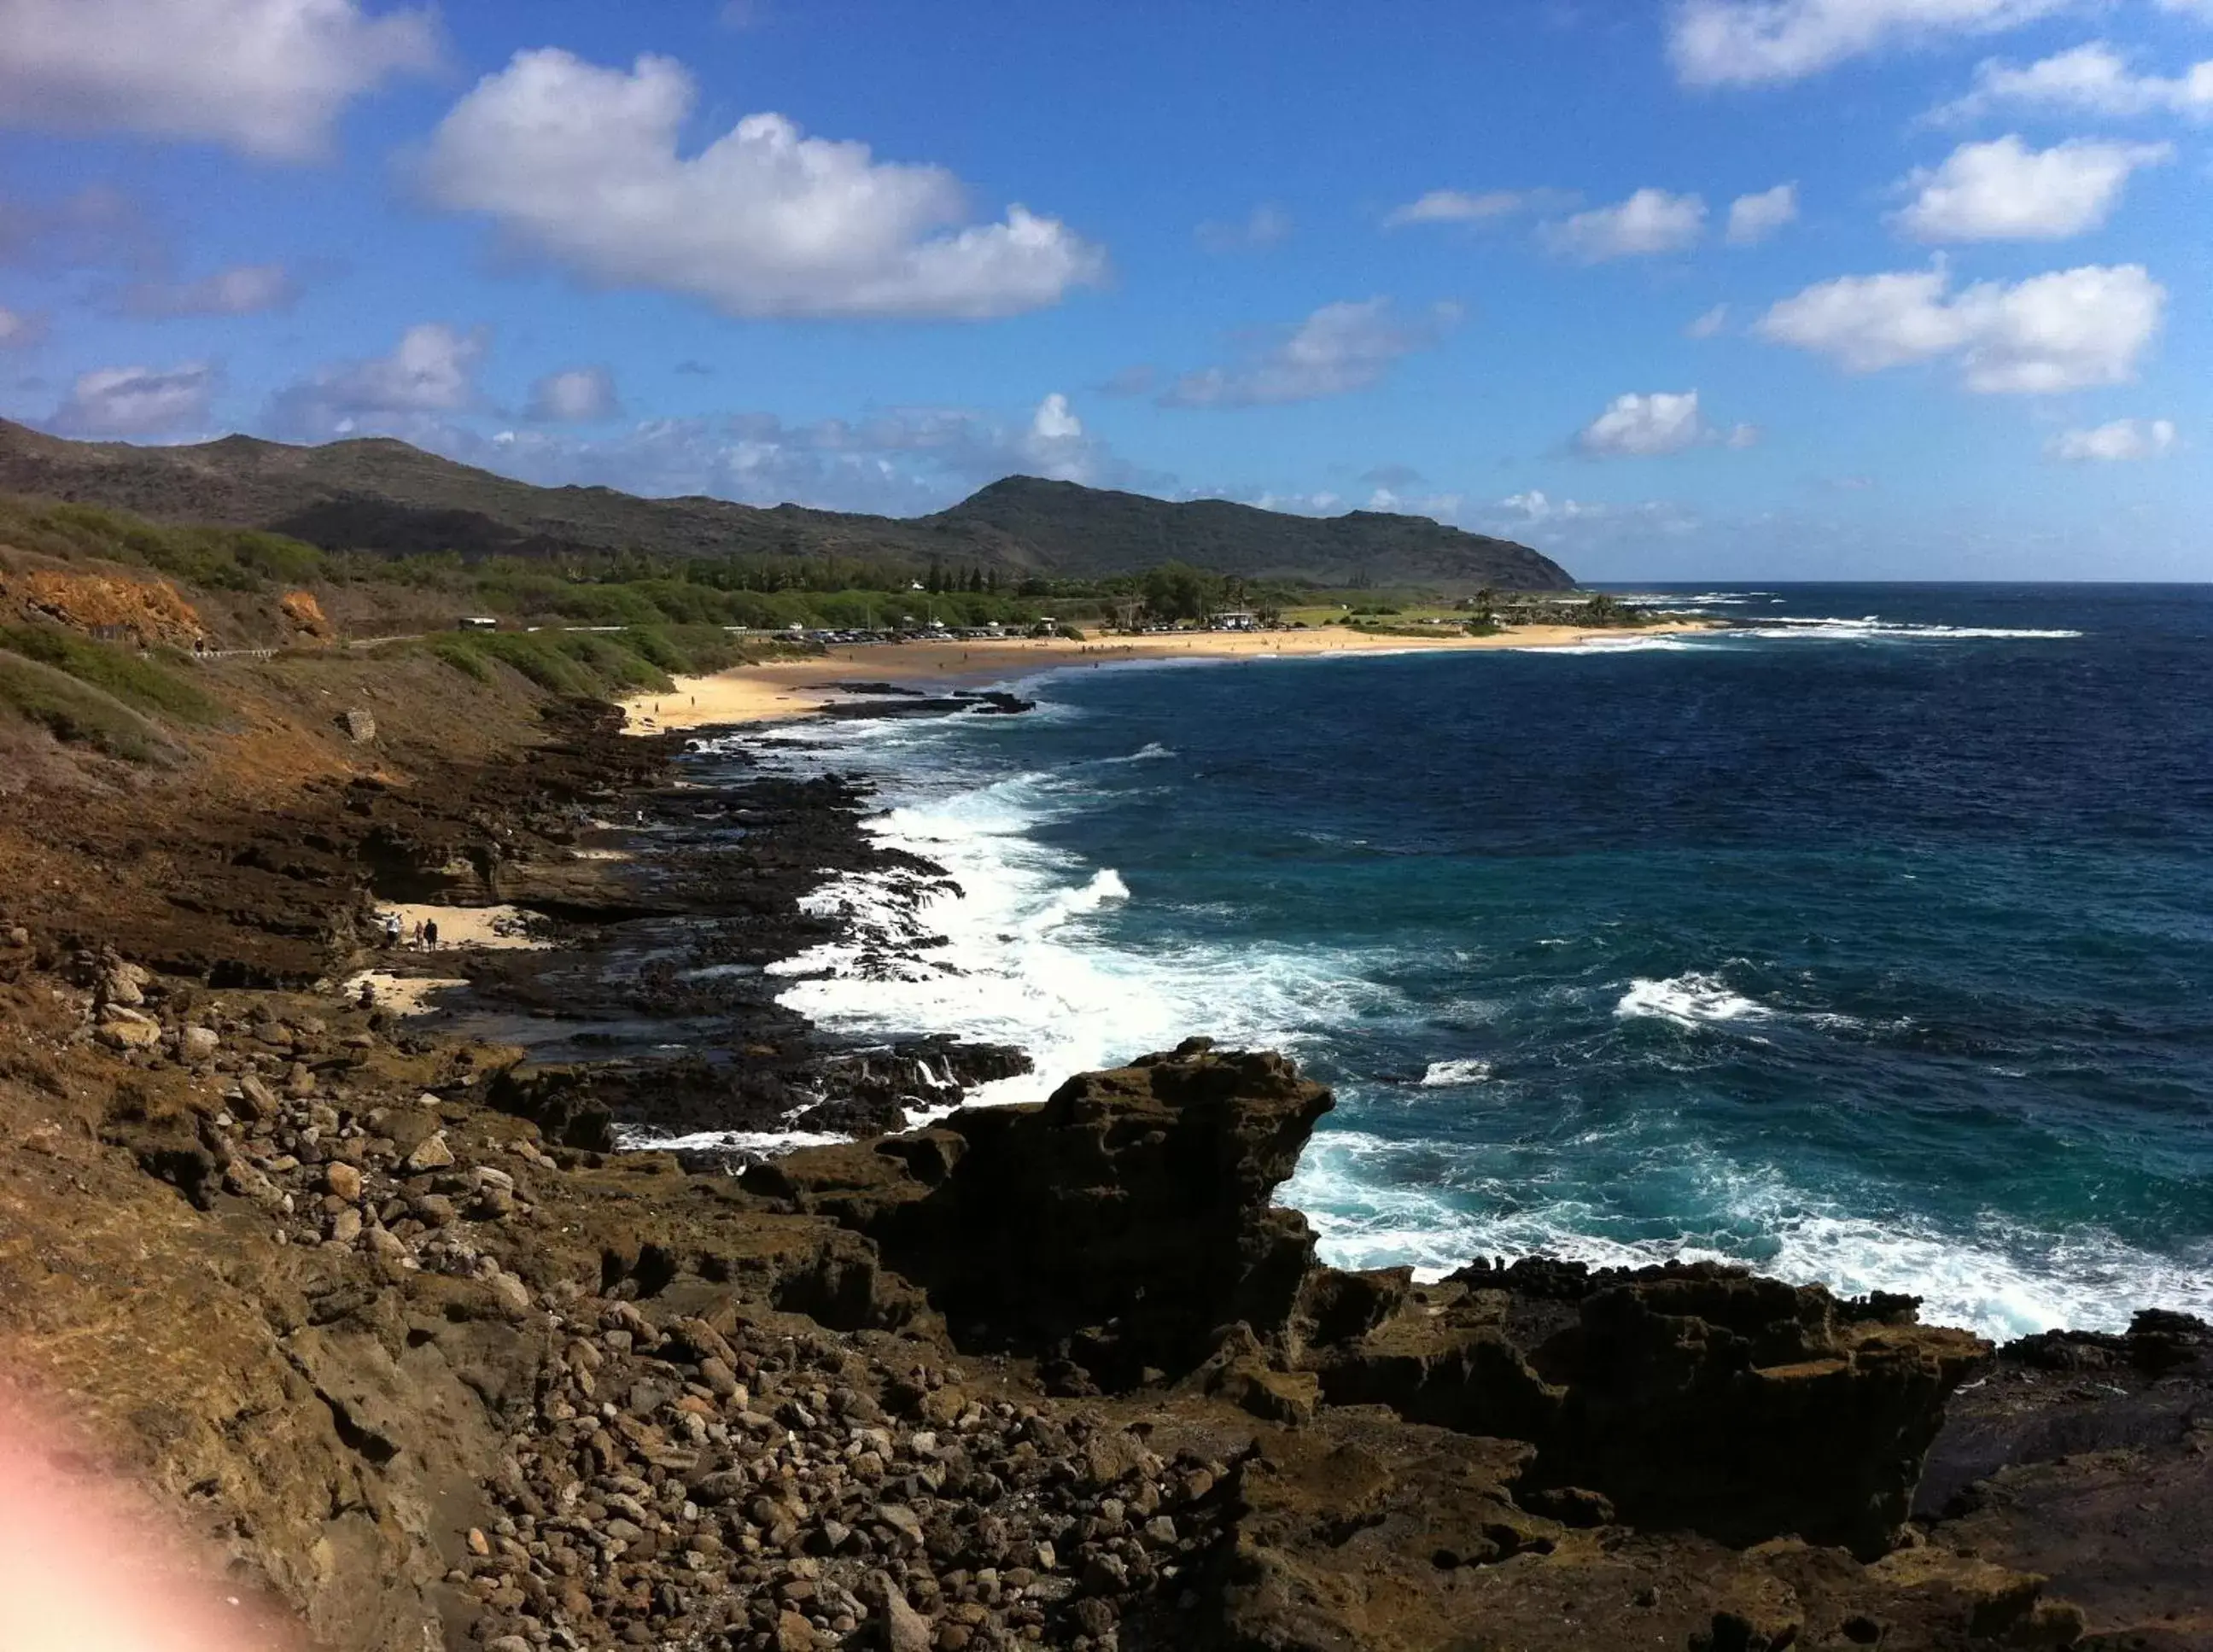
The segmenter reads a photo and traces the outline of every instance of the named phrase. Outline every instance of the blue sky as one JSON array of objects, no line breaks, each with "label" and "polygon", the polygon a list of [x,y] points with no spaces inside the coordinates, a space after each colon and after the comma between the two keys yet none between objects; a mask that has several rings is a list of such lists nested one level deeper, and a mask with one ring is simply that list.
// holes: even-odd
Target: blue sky
[{"label": "blue sky", "polygon": [[0,412],[70,436],[170,442],[241,430],[297,442],[384,432],[527,479],[909,514],[935,509],[1009,471],[1313,511],[1404,509],[1533,543],[1592,579],[2212,577],[2213,0],[1411,0],[1384,8],[1166,3],[928,7],[847,0],[659,0],[650,6],[473,0],[430,11],[359,0],[0,0]]}]

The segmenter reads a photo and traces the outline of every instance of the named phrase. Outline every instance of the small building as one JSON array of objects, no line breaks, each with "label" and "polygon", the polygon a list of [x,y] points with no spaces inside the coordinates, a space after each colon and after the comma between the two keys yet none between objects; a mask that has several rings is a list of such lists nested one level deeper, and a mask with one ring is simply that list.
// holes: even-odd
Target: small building
[{"label": "small building", "polygon": [[1219,631],[1249,631],[1259,629],[1258,615],[1253,610],[1235,609],[1221,611],[1210,614],[1207,622],[1209,628]]},{"label": "small building", "polygon": [[489,631],[499,630],[500,622],[496,617],[478,615],[474,616],[461,616],[456,622],[456,629],[472,631]]}]

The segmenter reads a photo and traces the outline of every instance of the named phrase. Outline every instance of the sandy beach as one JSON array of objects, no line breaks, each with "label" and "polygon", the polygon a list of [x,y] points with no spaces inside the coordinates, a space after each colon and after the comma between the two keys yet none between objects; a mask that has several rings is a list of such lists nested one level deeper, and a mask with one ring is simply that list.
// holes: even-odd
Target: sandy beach
[{"label": "sandy beach", "polygon": [[839,682],[887,683],[920,689],[974,689],[1049,669],[1149,660],[1218,660],[1556,647],[1707,630],[1712,622],[1690,619],[1636,629],[1527,626],[1489,636],[1379,637],[1339,626],[1259,633],[1213,632],[1100,637],[1082,643],[1063,638],[930,642],[833,648],[826,655],[745,666],[710,676],[678,679],[673,692],[634,696],[624,702],[628,732],[642,734],[800,717],[849,697]]}]

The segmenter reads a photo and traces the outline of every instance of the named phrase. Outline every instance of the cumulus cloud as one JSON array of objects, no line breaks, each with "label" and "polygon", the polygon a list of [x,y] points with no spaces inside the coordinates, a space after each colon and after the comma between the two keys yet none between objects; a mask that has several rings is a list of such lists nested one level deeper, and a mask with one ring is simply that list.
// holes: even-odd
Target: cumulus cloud
[{"label": "cumulus cloud", "polygon": [[390,355],[332,363],[278,393],[272,409],[272,421],[285,433],[314,438],[378,431],[408,436],[429,427],[437,416],[469,410],[479,400],[474,375],[488,344],[482,328],[463,332],[442,323],[425,323],[409,327]]},{"label": "cumulus cloud", "polygon": [[261,159],[293,162],[314,158],[326,150],[331,126],[347,103],[399,74],[424,72],[438,63],[437,34],[427,9],[370,14],[354,0],[0,0],[0,121],[73,131],[125,131],[222,143]]},{"label": "cumulus cloud", "polygon": [[42,341],[46,332],[46,321],[43,315],[24,313],[0,307],[0,351],[27,348]]},{"label": "cumulus cloud", "polygon": [[1033,412],[1031,423],[1032,436],[1039,442],[1047,443],[1068,441],[1082,437],[1083,430],[1081,420],[1072,412],[1067,395],[1058,392],[1050,393],[1041,400]]},{"label": "cumulus cloud", "polygon": [[2173,146],[2072,140],[2040,151],[2028,149],[2016,134],[1988,142],[1961,144],[1937,169],[1917,169],[1905,182],[1918,194],[1893,220],[1902,233],[1922,241],[2062,239],[2099,227],[2106,220],[2134,168],[2164,162],[2173,157]]},{"label": "cumulus cloud", "polygon": [[1012,205],[999,223],[968,223],[961,185],[943,168],[876,161],[865,143],[810,137],[780,113],[750,114],[692,156],[679,153],[679,136],[696,102],[697,86],[682,65],[666,57],[642,55],[631,70],[600,67],[556,48],[518,52],[505,69],[486,76],[447,114],[430,142],[419,174],[427,198],[446,210],[488,215],[516,247],[540,254],[593,285],[655,289],[700,297],[731,315],[984,318],[1032,310],[1058,302],[1071,287],[1102,277],[1105,255],[1057,220]]},{"label": "cumulus cloud", "polygon": [[166,434],[204,424],[219,378],[217,369],[207,363],[191,363],[162,370],[136,366],[98,369],[80,375],[51,421],[55,429],[67,434],[97,438]]},{"label": "cumulus cloud", "polygon": [[1762,192],[1742,195],[1733,201],[1728,216],[1726,234],[1728,243],[1735,247],[1758,244],[1799,216],[1796,184],[1786,182]]},{"label": "cumulus cloud", "polygon": [[601,421],[616,416],[620,409],[612,372],[605,366],[595,366],[560,370],[540,378],[533,385],[526,415],[534,421],[552,423],[587,423]]},{"label": "cumulus cloud", "polygon": [[1702,236],[1708,210],[1704,199],[1696,194],[1675,195],[1657,188],[1643,188],[1619,204],[1588,210],[1543,226],[1540,237],[1550,250],[1588,264],[1628,256],[1648,256],[1680,251],[1696,244]]},{"label": "cumulus cloud", "polygon": [[1944,357],[1957,362],[1965,387],[1983,393],[2041,393],[2127,381],[2161,323],[2167,292],[2141,265],[2087,266],[2014,282],[1983,282],[1953,295],[1945,269],[1842,277],[1820,283],[1771,307],[1754,326],[1760,338],[1830,357],[1848,371],[1862,373]]},{"label": "cumulus cloud", "polygon": [[1776,83],[1801,79],[1859,56],[1900,46],[1922,44],[1954,35],[2002,31],[2058,10],[2070,0],[1677,0],[1669,24],[1669,52],[1679,76],[1686,84],[1707,86]]},{"label": "cumulus cloud", "polygon": [[2116,117],[2166,113],[2198,120],[2213,119],[2213,59],[2198,63],[2178,77],[2135,74],[2120,52],[2104,41],[2092,41],[2023,66],[1994,59],[1978,65],[1972,90],[1932,113],[1933,120],[1970,119],[2002,107]]},{"label": "cumulus cloud", "polygon": [[1262,338],[1243,360],[1230,365],[1209,367],[1180,375],[1156,399],[1161,405],[1180,407],[1245,407],[1307,401],[1359,391],[1380,381],[1401,358],[1435,347],[1461,316],[1458,305],[1441,302],[1410,315],[1401,314],[1387,298],[1325,304],[1296,325]]},{"label": "cumulus cloud", "polygon": [[1685,328],[1686,336],[1697,339],[1707,339],[1719,335],[1726,328],[1730,313],[1730,306],[1725,302],[1714,306],[1692,320]]},{"label": "cumulus cloud", "polygon": [[1432,190],[1388,213],[1382,221],[1384,229],[1429,223],[1474,223],[1489,222],[1528,211],[1549,210],[1568,204],[1573,198],[1552,190],[1514,191],[1503,190],[1476,193],[1450,189]]},{"label": "cumulus cloud", "polygon": [[1203,247],[1210,252],[1222,253],[1263,249],[1280,244],[1290,235],[1294,223],[1286,210],[1271,204],[1260,204],[1241,219],[1224,221],[1210,220],[1198,225],[1193,234]]},{"label": "cumulus cloud", "polygon": [[241,316],[288,309],[299,296],[300,285],[282,264],[229,266],[196,281],[140,281],[124,290],[119,307],[130,314],[156,318],[200,316]]},{"label": "cumulus cloud", "polygon": [[1624,393],[1576,435],[1576,450],[1592,458],[1656,457],[1676,454],[1698,446],[1718,445],[1738,448],[1752,446],[1759,438],[1756,427],[1741,424],[1724,432],[1708,423],[1701,410],[1699,393],[1695,389],[1682,393]]},{"label": "cumulus cloud", "polygon": [[2066,430],[2048,440],[2044,449],[2049,457],[2066,462],[2120,462],[2165,457],[2173,449],[2177,436],[2174,424],[2169,420],[2125,418],[2094,427]]}]

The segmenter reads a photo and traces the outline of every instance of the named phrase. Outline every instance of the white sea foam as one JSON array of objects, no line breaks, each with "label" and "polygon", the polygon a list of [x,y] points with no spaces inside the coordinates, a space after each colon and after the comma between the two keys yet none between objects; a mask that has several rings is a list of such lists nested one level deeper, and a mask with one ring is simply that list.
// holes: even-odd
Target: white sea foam
[{"label": "white sea foam", "polygon": [[1100,765],[1119,765],[1159,760],[1172,758],[1176,754],[1174,749],[1160,742],[1149,742],[1136,752],[1124,756],[1096,759]]},{"label": "white sea foam", "polygon": [[2051,1328],[2120,1330],[2138,1307],[2158,1306],[2213,1316],[2213,1246],[2173,1257],[2147,1251],[2098,1229],[2045,1234],[1987,1215],[1963,1231],[1945,1231],[1923,1218],[1892,1220],[1844,1211],[1769,1173],[1745,1174],[1715,1167],[1707,1193],[1715,1208],[1710,1230],[1625,1240],[1608,1234],[1616,1215],[1576,1192],[1544,1197],[1544,1183],[1445,1186],[1440,1175],[1464,1163],[1466,1149],[1448,1142],[1395,1142],[1356,1131],[1327,1131],[1315,1138],[1280,1199],[1308,1213],[1324,1261],[1349,1269],[1411,1265],[1422,1278],[1435,1278],[1477,1257],[1551,1256],[1600,1266],[1644,1266],[1671,1260],[1738,1262],[1795,1283],[1821,1283],[1844,1296],[1884,1291],[1922,1296],[1923,1322],[1960,1326],[2002,1340]]},{"label": "white sea foam", "polygon": [[1702,1023],[1764,1019],[1777,1013],[1769,1007],[1731,991],[1715,976],[1695,972],[1661,979],[1634,978],[1615,1007],[1615,1016],[1625,1019],[1643,1016],[1663,1018],[1685,1027]]},{"label": "white sea foam", "polygon": [[651,1151],[719,1150],[776,1155],[809,1147],[831,1145],[848,1139],[843,1136],[802,1131],[710,1131],[670,1136],[639,1127],[619,1126],[615,1133],[616,1146],[623,1151]]},{"label": "white sea foam", "polygon": [[1615,637],[1588,637],[1573,643],[1531,643],[1507,646],[1507,651],[1564,657],[1648,652],[1704,652],[1711,644],[1677,635],[1644,636],[1631,634]]},{"label": "white sea foam", "polygon": [[1490,1064],[1483,1060],[1469,1058],[1430,1063],[1419,1083],[1421,1088],[1441,1088],[1465,1087],[1482,1082],[1489,1079],[1492,1071]]},{"label": "white sea foam", "polygon": [[2079,638],[2084,634],[2078,630],[1986,627],[1887,621],[1874,614],[1857,619],[1777,616],[1763,616],[1756,625],[1729,634],[1762,637],[1850,641],[1935,641],[1984,639],[2062,640]]},{"label": "white sea foam", "polygon": [[922,1029],[1023,1047],[1036,1064],[1033,1074],[984,1085],[966,1099],[985,1104],[1040,1099],[1069,1074],[1113,1064],[1199,1033],[1235,1043],[1298,1047],[1311,1027],[1351,1018],[1391,996],[1366,978],[1361,960],[1323,948],[1199,943],[1130,951],[1099,930],[1136,897],[1116,869],[1091,867],[1035,841],[1031,831],[1064,809],[1086,807],[1094,791],[1076,776],[1043,770],[968,785],[928,765],[912,770],[892,763],[884,774],[890,809],[869,823],[878,838],[944,868],[942,880],[905,871],[838,877],[807,900],[810,909],[844,918],[846,936],[769,968],[792,981],[778,1001],[828,1028],[894,1035]]}]

